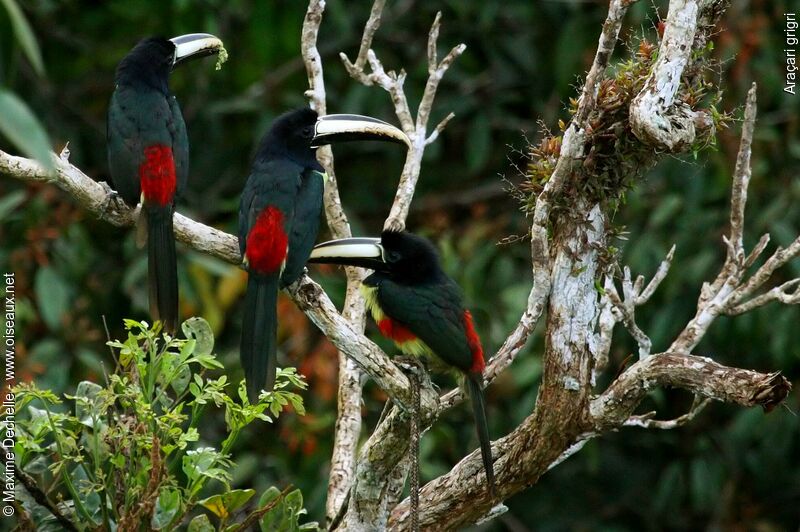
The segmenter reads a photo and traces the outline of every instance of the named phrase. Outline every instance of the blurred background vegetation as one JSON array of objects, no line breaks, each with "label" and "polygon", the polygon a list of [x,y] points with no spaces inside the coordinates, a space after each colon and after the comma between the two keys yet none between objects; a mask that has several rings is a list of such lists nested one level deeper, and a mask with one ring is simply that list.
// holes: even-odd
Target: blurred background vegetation
[{"label": "blurred background vegetation", "polygon": [[[387,68],[408,70],[407,94],[415,106],[426,78],[425,49],[427,32],[437,10],[443,10],[442,50],[464,41],[469,47],[444,78],[434,109],[433,123],[452,110],[457,116],[426,154],[409,227],[437,241],[447,269],[463,286],[488,352],[493,352],[516,322],[531,284],[526,242],[497,245],[508,236],[525,234],[527,223],[503,179],[519,184],[529,142],[539,141],[541,124],[555,130],[591,61],[607,3],[589,1],[505,2],[396,0],[389,3],[373,46]],[[26,0],[20,3],[43,52],[44,73],[40,75],[15,40],[7,14],[0,9],[0,85],[22,97],[44,124],[57,151],[68,141],[72,162],[97,180],[108,180],[105,150],[105,114],[117,61],[143,36],[209,31],[223,38],[231,58],[219,73],[202,61],[174,72],[171,85],[182,106],[192,146],[190,187],[178,210],[198,220],[235,233],[238,201],[256,142],[277,114],[305,104],[306,79],[298,48],[305,2],[238,0],[156,0],[128,1]],[[493,530],[789,530],[800,523],[800,401],[796,392],[772,414],[714,403],[687,427],[667,432],[627,429],[590,442],[583,451],[543,477],[537,486],[507,501],[511,511],[489,527]],[[55,187],[0,179],[0,266],[18,276],[18,377],[58,391],[84,378],[100,378],[109,359],[101,316],[107,317],[112,338],[122,336],[122,317],[146,318],[146,255],[135,247],[133,233],[95,220]],[[617,244],[634,273],[651,276],[673,242],[678,245],[673,269],[658,292],[637,317],[658,350],[666,348],[694,312],[701,282],[715,276],[724,257],[721,239],[727,224],[730,178],[738,145],[738,121],[719,136],[716,148],[692,157],[666,158],[628,195],[614,222],[626,226],[628,240]],[[800,231],[800,97],[783,92],[783,13],[791,9],[790,1],[734,1],[714,39],[723,108],[738,116],[751,81],[759,82],[759,109],[747,219],[747,246],[769,231],[774,245],[787,245]],[[305,417],[283,416],[277,425],[245,434],[234,451],[236,485],[259,489],[291,483],[302,488],[312,517],[322,520],[336,403],[336,351],[287,299],[281,305],[282,364],[296,365],[309,380]],[[800,309],[771,305],[735,319],[720,318],[697,351],[725,363],[765,371],[782,370],[797,388],[800,384]],[[222,360],[234,378],[241,378],[237,352],[245,276],[238,269],[184,248],[178,252],[183,314],[204,316],[213,326]],[[342,50],[354,57],[371,3],[329,0],[320,36],[330,112],[358,112],[396,122],[386,93],[350,81],[336,55]],[[337,171],[344,203],[356,234],[377,234],[390,205],[402,161],[399,152],[370,144],[336,147]],[[532,410],[540,371],[541,334],[537,334],[514,364],[489,390],[490,433],[497,437],[509,431]],[[425,435],[422,452],[424,480],[445,472],[476,444],[468,409],[455,409]],[[655,40],[658,17],[666,16],[666,1],[640,2],[631,8],[621,37],[634,48],[643,35]],[[657,409],[662,419],[682,414],[692,402],[688,394],[667,390],[654,393],[641,410]],[[623,368],[635,347],[619,330],[606,380]],[[364,404],[365,428],[373,428],[386,397],[368,384]],[[311,270],[339,303],[343,297],[343,276],[334,270]],[[800,276],[800,261],[794,259],[775,281]],[[208,419],[205,434],[222,433],[223,419]],[[630,48],[620,45],[616,56],[628,57]]]}]

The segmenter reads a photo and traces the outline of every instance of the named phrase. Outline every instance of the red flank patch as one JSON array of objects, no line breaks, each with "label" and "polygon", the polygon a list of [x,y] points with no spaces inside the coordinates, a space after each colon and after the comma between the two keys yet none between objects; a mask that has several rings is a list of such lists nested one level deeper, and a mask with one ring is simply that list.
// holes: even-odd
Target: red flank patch
[{"label": "red flank patch", "polygon": [[139,166],[139,174],[141,189],[146,201],[162,207],[172,203],[176,188],[176,175],[172,149],[168,146],[159,144],[146,147],[144,151],[145,161]]},{"label": "red flank patch", "polygon": [[407,328],[391,318],[385,317],[377,323],[380,331],[383,336],[392,340],[400,344],[417,339],[416,335]]},{"label": "red flank patch", "polygon": [[468,344],[472,354],[472,365],[469,371],[476,373],[482,373],[485,367],[485,363],[484,359],[483,350],[480,339],[474,327],[473,320],[471,313],[467,310],[463,315]]},{"label": "red flank patch", "polygon": [[260,273],[273,273],[279,271],[286,257],[288,246],[288,238],[283,228],[283,221],[284,217],[281,211],[273,206],[268,206],[259,214],[254,225],[247,236],[246,249],[246,256],[251,269]]}]

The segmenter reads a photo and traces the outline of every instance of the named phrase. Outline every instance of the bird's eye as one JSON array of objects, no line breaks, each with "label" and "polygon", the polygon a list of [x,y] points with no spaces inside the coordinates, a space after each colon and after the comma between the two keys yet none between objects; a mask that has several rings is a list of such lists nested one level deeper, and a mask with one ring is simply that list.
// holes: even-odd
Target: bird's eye
[{"label": "bird's eye", "polygon": [[388,262],[394,263],[399,262],[401,258],[401,254],[399,252],[395,251],[388,251],[386,259],[387,258]]},{"label": "bird's eye", "polygon": [[313,129],[311,126],[307,126],[302,129],[301,133],[304,138],[311,138],[313,135]]}]

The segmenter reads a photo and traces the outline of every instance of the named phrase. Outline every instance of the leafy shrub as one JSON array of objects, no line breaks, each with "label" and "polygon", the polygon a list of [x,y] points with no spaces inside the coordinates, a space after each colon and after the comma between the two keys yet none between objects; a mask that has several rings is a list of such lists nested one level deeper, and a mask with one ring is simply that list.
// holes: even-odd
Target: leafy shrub
[{"label": "leafy shrub", "polygon": [[[254,489],[231,490],[231,449],[244,427],[256,421],[272,422],[288,404],[300,415],[304,414],[303,398],[292,390],[304,390],[307,384],[294,368],[278,370],[274,392],[262,392],[257,403],[249,404],[243,380],[231,396],[226,391],[230,382],[224,374],[215,378],[206,373],[223,368],[212,352],[215,340],[207,321],[193,317],[182,324],[185,340],[161,332],[161,326],[126,319],[127,340],[107,342],[116,358],[116,370],[108,376],[104,386],[86,380],[78,384],[73,395],[61,397],[30,382],[14,388],[20,418],[17,425],[16,458],[27,492],[19,486],[17,495],[27,516],[20,516],[38,530],[61,530],[67,519],[78,529],[121,530],[171,530],[180,526],[199,505],[217,517],[217,530],[243,530],[258,522],[264,530],[317,530],[316,522],[299,527],[299,517],[304,514],[300,490],[279,492],[275,487],[266,491],[249,514],[242,510],[255,493]],[[200,431],[203,414],[211,406],[224,411],[227,430],[223,441],[217,447],[202,441]],[[204,512],[188,522],[189,531],[216,530]],[[241,522],[227,525],[237,511],[243,514]]]}]

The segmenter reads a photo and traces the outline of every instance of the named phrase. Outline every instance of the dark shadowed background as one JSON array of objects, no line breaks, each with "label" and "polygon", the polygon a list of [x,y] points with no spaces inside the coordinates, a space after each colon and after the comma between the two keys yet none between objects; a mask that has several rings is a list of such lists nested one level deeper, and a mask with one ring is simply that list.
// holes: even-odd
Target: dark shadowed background
[{"label": "dark shadowed background", "polygon": [[[406,92],[415,108],[426,78],[426,35],[437,10],[443,11],[440,53],[461,41],[468,47],[444,78],[433,110],[433,124],[453,110],[457,116],[426,153],[408,228],[435,239],[447,270],[463,287],[488,353],[496,350],[521,314],[531,284],[527,243],[498,244],[502,239],[526,233],[527,221],[503,179],[519,184],[529,142],[537,143],[542,125],[555,130],[591,62],[606,9],[605,2],[530,1],[390,0],[373,45],[387,69],[407,69]],[[22,4],[43,51],[47,77],[36,76],[19,49],[4,13],[0,12],[0,82],[26,100],[46,127],[57,150],[69,141],[71,161],[97,180],[108,180],[105,150],[105,114],[117,61],[143,36],[206,32],[221,36],[231,57],[221,71],[214,71],[212,59],[176,70],[170,83],[181,104],[192,144],[189,190],[177,209],[196,219],[234,233],[238,202],[255,144],[276,115],[305,103],[306,76],[298,51],[305,2],[204,0],[88,1],[27,0]],[[529,490],[507,501],[511,511],[489,527],[493,530],[790,530],[800,521],[800,403],[796,391],[773,413],[712,404],[691,425],[668,432],[628,429],[592,442]],[[717,148],[684,158],[665,158],[638,188],[628,192],[613,222],[626,226],[626,240],[616,243],[635,274],[651,275],[673,243],[678,245],[672,271],[651,302],[639,311],[639,325],[652,336],[655,351],[664,350],[693,314],[701,283],[715,276],[725,254],[722,246],[743,98],[752,81],[759,82],[759,107],[745,243],[751,247],[764,232],[772,233],[772,246],[788,244],[800,232],[800,97],[784,93],[784,15],[792,2],[733,1],[713,43],[723,95],[721,110],[733,111],[738,120],[718,137]],[[19,377],[62,392],[84,378],[99,379],[109,359],[101,316],[106,315],[113,338],[122,336],[122,317],[146,318],[146,255],[135,247],[132,231],[96,221],[53,186],[22,184],[0,177],[0,265],[17,274]],[[288,299],[280,300],[281,363],[296,365],[309,381],[306,416],[284,415],[275,426],[254,426],[234,451],[236,485],[259,488],[292,483],[303,489],[311,516],[322,521],[336,404],[336,351]],[[765,371],[781,370],[800,387],[800,309],[772,304],[740,317],[719,319],[696,352],[733,365]],[[245,274],[229,265],[179,246],[179,270],[183,316],[205,316],[218,336],[217,350],[230,373],[239,380],[238,345]],[[337,56],[341,50],[354,57],[371,2],[329,0],[320,36],[330,112],[357,112],[396,122],[387,93],[350,81]],[[342,145],[335,148],[340,191],[355,234],[377,234],[390,205],[402,164],[401,153],[374,145]],[[538,335],[488,392],[491,435],[504,435],[532,410],[540,374],[541,339]],[[450,411],[422,438],[423,480],[443,473],[477,445],[467,408]],[[658,16],[666,16],[666,2],[640,2],[631,9],[621,38],[635,48],[642,36],[655,39]],[[686,392],[658,391],[641,407],[665,418],[682,414],[693,400]],[[607,380],[628,363],[635,346],[620,329],[612,349]],[[368,431],[374,426],[386,396],[368,384],[363,411]],[[311,268],[339,304],[343,298],[343,275],[333,269]],[[225,429],[223,419],[210,417],[203,430],[208,439]],[[800,259],[779,272],[777,282],[800,276]],[[617,56],[629,56],[628,46],[619,46]]]}]

